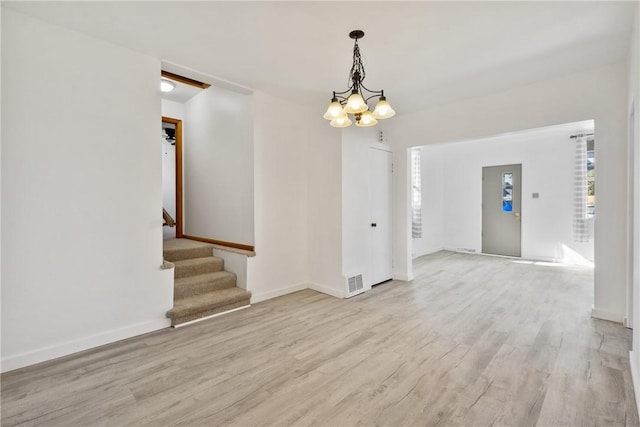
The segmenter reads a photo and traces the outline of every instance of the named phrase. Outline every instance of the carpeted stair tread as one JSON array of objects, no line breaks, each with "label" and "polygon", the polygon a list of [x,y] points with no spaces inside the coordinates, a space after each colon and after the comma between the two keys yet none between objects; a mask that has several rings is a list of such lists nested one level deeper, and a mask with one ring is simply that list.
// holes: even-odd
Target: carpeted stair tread
[{"label": "carpeted stair tread", "polygon": [[205,244],[202,246],[198,246],[189,248],[167,249],[163,251],[165,261],[166,260],[172,262],[189,259],[207,257],[212,255],[213,247],[210,245]]},{"label": "carpeted stair tread", "polygon": [[176,279],[221,271],[224,269],[224,263],[223,259],[217,257],[210,256],[206,257],[175,261],[174,279]]},{"label": "carpeted stair tread", "polygon": [[210,292],[218,291],[224,289],[232,288],[236,286],[236,274],[225,271],[215,272],[177,279],[174,281],[174,299],[178,299]]},{"label": "carpeted stair tread", "polygon": [[187,259],[211,256],[213,252],[213,245],[207,243],[181,238],[177,239],[167,239],[163,241],[163,249],[164,259],[171,262]]},{"label": "carpeted stair tread", "polygon": [[204,294],[191,296],[175,300],[173,308],[167,312],[167,317],[174,319],[179,319],[187,316],[201,313],[234,304],[245,302],[248,306],[250,303],[251,293],[240,288],[234,287]]}]

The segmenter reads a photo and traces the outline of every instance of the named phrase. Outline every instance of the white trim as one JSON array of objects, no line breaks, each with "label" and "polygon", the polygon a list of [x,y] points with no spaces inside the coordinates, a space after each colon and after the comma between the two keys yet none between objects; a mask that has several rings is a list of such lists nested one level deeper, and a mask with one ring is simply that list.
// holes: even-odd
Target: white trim
[{"label": "white trim", "polygon": [[[478,255],[476,254],[487,255],[494,255],[492,254],[487,254],[483,253],[477,248],[462,248],[444,247],[443,250],[453,252],[467,254]],[[501,255],[495,255],[498,256],[503,256]]]},{"label": "white trim", "polygon": [[308,288],[312,290],[326,294],[338,298],[345,298],[346,294],[344,291],[341,291],[321,285],[316,283],[312,282],[308,283]]},{"label": "white trim", "polygon": [[185,66],[166,60],[161,60],[161,66],[162,70],[190,78],[219,87],[231,90],[232,91],[247,95],[254,93],[254,89],[226,79],[201,72]]},{"label": "white trim", "polygon": [[6,372],[38,363],[48,361],[57,358],[118,341],[166,328],[170,326],[170,320],[163,318],[104,332],[94,335],[45,347],[31,351],[3,358],[0,371]]},{"label": "white trim", "polygon": [[592,306],[591,317],[593,318],[610,321],[618,323],[623,323],[624,317],[624,313],[621,313],[598,309]]},{"label": "white trim", "polygon": [[297,284],[265,292],[259,293],[252,293],[251,302],[252,304],[260,302],[295,292],[302,290],[309,288],[308,287],[306,282],[302,282]]},{"label": "white trim", "polygon": [[251,304],[248,305],[228,310],[223,312],[217,313],[207,316],[190,321],[186,322],[173,326],[174,328],[178,328],[196,323],[206,320],[233,312],[251,307]]},{"label": "white trim", "polygon": [[633,387],[638,414],[640,414],[640,385],[638,375],[639,374],[637,370],[636,361],[633,351],[629,351],[629,358],[631,374]]},{"label": "white trim", "polygon": [[393,278],[393,280],[406,281],[411,281],[414,279],[414,275],[411,273],[412,274],[408,274],[394,273]]}]

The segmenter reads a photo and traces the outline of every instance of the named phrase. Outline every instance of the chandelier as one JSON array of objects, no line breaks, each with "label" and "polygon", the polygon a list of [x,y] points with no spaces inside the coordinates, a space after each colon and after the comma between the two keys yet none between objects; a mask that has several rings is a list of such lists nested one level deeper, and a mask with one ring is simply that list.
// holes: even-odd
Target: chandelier
[{"label": "chandelier", "polygon": [[[349,37],[355,40],[353,52],[353,63],[349,75],[350,86],[347,90],[340,92],[333,91],[333,96],[326,112],[323,117],[330,121],[330,125],[334,127],[341,128],[350,126],[352,122],[349,118],[348,114],[353,114],[356,122],[356,126],[363,127],[367,127],[376,125],[379,119],[385,119],[394,116],[395,112],[386,100],[383,90],[377,91],[366,88],[363,84],[366,75],[362,61],[358,44],[358,39],[364,38],[364,32],[360,30],[354,30],[349,33]],[[377,103],[372,113],[369,109],[368,101],[374,98],[379,98]],[[349,93],[351,95],[344,96]]]}]

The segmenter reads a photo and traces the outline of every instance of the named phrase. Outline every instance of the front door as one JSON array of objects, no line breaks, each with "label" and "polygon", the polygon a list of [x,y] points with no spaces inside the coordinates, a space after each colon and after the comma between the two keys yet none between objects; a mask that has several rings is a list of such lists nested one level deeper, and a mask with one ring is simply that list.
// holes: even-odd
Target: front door
[{"label": "front door", "polygon": [[392,259],[392,156],[390,152],[371,147],[371,174],[369,199],[370,221],[369,225],[371,238],[369,262],[369,278],[372,286],[393,278]]},{"label": "front door", "polygon": [[521,257],[521,164],[483,167],[482,184],[482,253]]}]

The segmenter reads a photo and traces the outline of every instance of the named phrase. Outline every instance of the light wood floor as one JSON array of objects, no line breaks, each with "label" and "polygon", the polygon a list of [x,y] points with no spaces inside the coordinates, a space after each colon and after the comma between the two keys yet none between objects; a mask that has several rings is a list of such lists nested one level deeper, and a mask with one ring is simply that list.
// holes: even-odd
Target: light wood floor
[{"label": "light wood floor", "polygon": [[2,375],[2,424],[61,426],[129,425],[342,426],[493,426],[611,426],[638,425],[628,359],[631,331],[617,324],[591,319],[592,270],[581,267],[566,267],[521,263],[510,259],[440,252],[415,261],[416,278],[412,283],[389,282],[353,299],[341,300],[308,290],[257,304],[252,308],[175,330],[165,330]]}]

